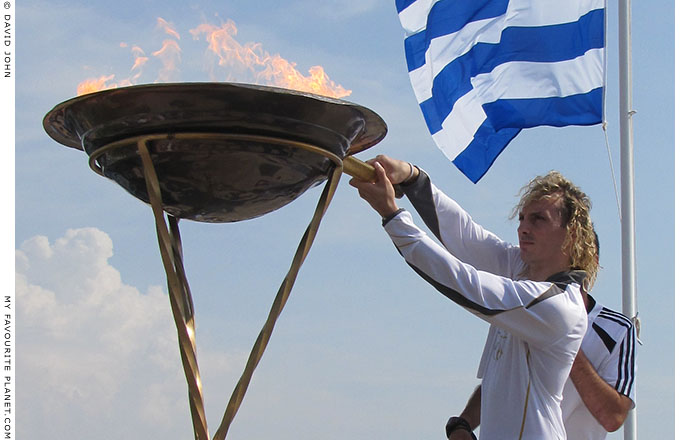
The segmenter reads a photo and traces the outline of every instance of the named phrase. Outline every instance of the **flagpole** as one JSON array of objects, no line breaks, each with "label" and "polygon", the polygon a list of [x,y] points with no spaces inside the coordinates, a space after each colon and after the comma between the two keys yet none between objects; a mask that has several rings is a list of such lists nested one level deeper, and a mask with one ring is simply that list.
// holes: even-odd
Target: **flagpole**
[{"label": "flagpole", "polygon": [[[630,0],[619,0],[619,87],[620,119],[621,203],[622,281],[622,312],[637,324],[637,305],[636,282],[634,201],[634,177],[632,117],[634,113],[632,109],[631,46],[631,23]],[[637,423],[636,410],[632,408],[624,424],[624,440],[637,440]]]}]

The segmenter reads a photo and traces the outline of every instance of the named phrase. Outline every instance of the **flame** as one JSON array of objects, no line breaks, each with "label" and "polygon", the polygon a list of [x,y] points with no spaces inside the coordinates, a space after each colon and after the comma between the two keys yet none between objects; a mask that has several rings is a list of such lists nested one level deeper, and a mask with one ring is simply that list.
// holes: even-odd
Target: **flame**
[{"label": "flame", "polygon": [[102,76],[98,78],[90,78],[80,83],[77,87],[77,94],[78,96],[98,91],[117,87],[117,84],[108,84],[108,81],[110,81],[114,78],[114,74],[107,76]]},{"label": "flame", "polygon": [[[144,50],[140,46],[134,45],[131,48],[131,52],[134,57],[134,62],[130,70],[130,77],[115,83],[109,82],[114,79],[114,74],[97,78],[90,78],[77,85],[77,96],[117,87],[121,87],[135,84],[144,72],[144,67],[149,60]],[[177,65],[181,59],[181,50],[177,42],[169,39],[164,40],[160,49],[152,53],[152,56],[157,57],[161,62],[163,67],[160,70],[156,82],[163,81],[169,81],[173,79],[174,75],[178,70]],[[162,18],[158,18],[157,28],[163,29],[166,34],[171,35],[179,39],[179,35],[169,23]],[[122,48],[127,48],[129,44],[122,42],[118,45]]]},{"label": "flame", "polygon": [[[208,45],[208,50],[218,58],[217,66],[230,67],[233,74],[237,74],[236,69],[247,71],[255,74],[255,79],[264,84],[271,85],[338,98],[351,95],[351,90],[347,90],[330,79],[321,66],[314,66],[309,69],[309,76],[302,75],[296,68],[296,63],[290,62],[279,55],[272,55],[265,51],[259,43],[250,43],[242,45],[233,38],[237,33],[237,26],[230,19],[218,27],[210,24],[203,24],[190,31],[194,38],[199,39],[200,34],[205,34]],[[211,68],[211,76],[215,76],[214,70]]]},{"label": "flame", "polygon": [[159,58],[163,64],[163,68],[159,71],[159,75],[156,81],[171,81],[174,74],[177,70],[177,64],[181,59],[180,52],[182,51],[176,41],[170,40],[164,40],[163,45],[158,51],[152,53],[152,55]]},{"label": "flame", "polygon": [[180,40],[180,36],[179,34],[167,21],[160,17],[158,17],[157,20],[157,28],[162,28],[167,34],[172,36],[175,37],[178,41]]},{"label": "flame", "polygon": [[[260,50],[260,45],[248,45],[243,47],[232,37],[237,34],[237,29],[234,23],[230,19],[220,27],[209,24],[202,24],[190,31],[195,40],[199,39],[200,34],[206,34],[206,40],[209,44],[207,50],[211,53],[216,55],[218,59],[217,65],[231,69],[235,68],[239,70],[243,67],[248,67],[259,63],[259,57],[256,53],[255,47]],[[211,67],[210,73],[213,78],[216,75]]]},{"label": "flame", "polygon": [[131,50],[132,54],[136,57],[133,65],[130,70],[130,72],[134,72],[132,76],[132,81],[134,82],[142,75],[144,66],[149,59],[149,58],[145,56],[145,52],[141,48],[137,46],[133,46]]},{"label": "flame", "polygon": [[274,84],[281,87],[337,98],[348,96],[351,94],[351,90],[346,90],[341,86],[334,83],[327,75],[321,66],[312,66],[309,70],[310,75],[307,77],[303,76],[295,67],[296,63],[291,63],[277,55],[269,58],[266,68],[258,74],[259,78],[264,80],[269,84]]},{"label": "flame", "polygon": [[[297,70],[296,63],[288,61],[277,54],[273,55],[264,50],[260,43],[241,44],[235,38],[238,33],[238,28],[232,20],[227,20],[219,26],[204,23],[189,31],[194,40],[205,39],[208,44],[205,55],[208,62],[204,67],[212,80],[237,81],[275,86],[337,98],[349,96],[352,92],[331,80],[321,66],[312,66],[305,76]],[[180,44],[181,36],[168,21],[159,17],[155,27],[174,39],[168,38],[163,40],[161,48],[150,54],[163,64],[154,82],[171,82],[179,71],[179,65],[182,61]],[[141,78],[150,59],[140,46],[133,45],[130,49],[135,61],[130,69],[128,78],[115,82],[115,74],[94,78],[89,78],[78,85],[77,90],[78,95],[121,86],[135,84]],[[130,46],[122,41],[120,48],[126,48]]]}]

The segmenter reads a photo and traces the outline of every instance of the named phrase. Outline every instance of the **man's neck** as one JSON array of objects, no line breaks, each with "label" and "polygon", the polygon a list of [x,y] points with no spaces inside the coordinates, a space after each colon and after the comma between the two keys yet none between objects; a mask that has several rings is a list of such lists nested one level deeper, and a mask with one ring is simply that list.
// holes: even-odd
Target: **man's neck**
[{"label": "man's neck", "polygon": [[551,276],[558,273],[568,271],[569,267],[568,266],[562,267],[552,267],[544,266],[540,267],[530,266],[528,270],[528,279],[535,281],[545,281]]}]

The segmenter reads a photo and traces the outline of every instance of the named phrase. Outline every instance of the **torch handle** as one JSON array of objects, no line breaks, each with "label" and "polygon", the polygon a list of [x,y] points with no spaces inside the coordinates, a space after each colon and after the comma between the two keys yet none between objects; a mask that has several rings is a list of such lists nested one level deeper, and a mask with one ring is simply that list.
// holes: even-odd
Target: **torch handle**
[{"label": "torch handle", "polygon": [[343,160],[343,171],[347,174],[358,179],[366,181],[373,182],[376,180],[376,174],[373,166],[356,158],[353,156],[346,156]]}]

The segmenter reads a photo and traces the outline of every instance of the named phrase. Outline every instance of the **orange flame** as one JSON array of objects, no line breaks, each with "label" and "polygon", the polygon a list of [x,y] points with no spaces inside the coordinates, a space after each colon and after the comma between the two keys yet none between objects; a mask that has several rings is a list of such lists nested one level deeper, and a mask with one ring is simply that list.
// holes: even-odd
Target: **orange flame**
[{"label": "orange flame", "polygon": [[321,66],[312,66],[309,70],[310,75],[307,77],[303,76],[295,67],[296,63],[291,63],[277,55],[270,57],[264,70],[258,74],[258,78],[263,80],[268,84],[274,84],[281,87],[337,98],[348,96],[351,94],[351,90],[346,90],[341,86],[334,83],[327,75]]},{"label": "orange flame", "polygon": [[[311,66],[308,77],[302,74],[296,69],[296,63],[288,61],[277,54],[273,55],[264,50],[260,43],[249,43],[242,45],[234,38],[239,31],[233,20],[227,20],[219,26],[208,24],[202,24],[189,31],[196,41],[203,35],[208,44],[206,57],[214,61],[205,67],[214,82],[219,75],[225,81],[240,81],[282,87],[337,98],[349,96],[351,92],[331,80],[321,66]],[[178,66],[182,60],[179,43],[180,35],[169,22],[159,17],[156,27],[175,39],[165,39],[160,49],[150,54],[163,64],[154,83],[172,81],[179,70]],[[131,46],[131,52],[134,57],[134,63],[130,69],[130,76],[126,79],[114,82],[114,74],[97,78],[89,78],[78,85],[77,90],[78,95],[135,83],[140,79],[149,60],[144,50],[137,46]],[[120,47],[128,47],[127,43],[120,43]]]},{"label": "orange flame", "polygon": [[161,28],[168,34],[174,37],[178,40],[180,40],[180,36],[179,34],[167,21],[160,17],[158,17],[157,20],[157,28]]},{"label": "orange flame", "polygon": [[[107,89],[135,84],[144,72],[144,67],[149,59],[144,50],[140,47],[135,45],[131,47],[131,52],[134,57],[134,62],[131,68],[129,77],[116,83],[108,82],[113,80],[115,75],[102,76],[99,78],[90,78],[77,85],[77,96],[85,94]],[[164,40],[161,49],[151,54],[160,60],[163,66],[160,70],[156,82],[161,81],[171,81],[177,69],[177,65],[181,58],[180,54],[181,50],[177,42],[169,39]],[[179,35],[169,23],[162,18],[158,18],[157,28],[163,29],[166,34],[171,35],[179,39]],[[128,47],[127,43],[122,42],[118,45],[122,48]]]},{"label": "orange flame", "polygon": [[[206,34],[206,40],[209,44],[207,49],[211,54],[215,54],[218,59],[217,65],[228,69],[230,72],[225,79],[230,80],[233,72],[238,76],[244,70],[261,63],[260,57],[256,52],[262,50],[259,44],[249,44],[245,46],[241,45],[232,37],[237,34],[237,29],[234,23],[230,19],[220,27],[209,24],[201,24],[197,28],[190,30],[195,40],[199,38],[200,34]],[[211,66],[210,71],[211,77],[215,79],[215,72]]]},{"label": "orange flame", "polygon": [[132,82],[136,81],[143,73],[143,68],[149,58],[145,56],[145,52],[141,48],[137,46],[133,46],[131,50],[134,56],[135,56],[135,60],[133,65],[129,71],[134,72],[132,76]]},{"label": "orange flame", "polygon": [[[338,98],[351,95],[351,91],[346,89],[330,80],[321,66],[314,66],[309,69],[310,76],[303,76],[296,68],[296,63],[290,62],[279,55],[272,55],[265,51],[259,43],[249,43],[243,46],[232,37],[237,34],[237,26],[229,19],[219,27],[208,24],[203,24],[190,31],[194,38],[198,39],[201,34],[205,34],[209,45],[207,49],[217,56],[219,66],[232,68],[232,73],[237,74],[237,68],[254,73],[255,79],[264,84],[271,85]],[[211,68],[211,76],[215,75]]]},{"label": "orange flame", "polygon": [[178,70],[176,66],[181,59],[180,54],[181,50],[178,44],[172,40],[165,40],[162,47],[157,51],[152,53],[152,55],[159,58],[163,64],[163,68],[159,71],[159,75],[156,81],[171,81],[174,73]]},{"label": "orange flame", "polygon": [[110,81],[114,78],[114,74],[107,76],[102,76],[98,78],[89,78],[82,82],[77,86],[77,95],[80,96],[85,94],[92,93],[98,91],[117,87],[117,84],[108,84],[108,81]]}]

